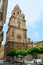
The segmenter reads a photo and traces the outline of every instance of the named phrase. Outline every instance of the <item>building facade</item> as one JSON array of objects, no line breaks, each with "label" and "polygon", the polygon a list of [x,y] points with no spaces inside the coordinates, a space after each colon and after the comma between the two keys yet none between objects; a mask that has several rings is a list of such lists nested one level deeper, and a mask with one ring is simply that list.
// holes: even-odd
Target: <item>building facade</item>
[{"label": "building facade", "polygon": [[3,58],[4,50],[4,46],[1,45],[1,43],[3,40],[3,33],[5,32],[2,31],[4,23],[5,23],[6,19],[7,8],[8,0],[0,0],[0,59]]},{"label": "building facade", "polygon": [[25,16],[22,12],[18,5],[16,5],[12,12],[12,14],[9,21],[7,34],[6,38],[7,36],[6,40],[6,44],[7,48],[6,46],[6,52],[12,49],[27,49],[28,45],[27,38],[27,34],[26,23]]},{"label": "building facade", "polygon": [[7,8],[8,0],[0,0],[0,46],[3,39],[3,30],[2,32],[3,26],[6,20],[6,16]]}]

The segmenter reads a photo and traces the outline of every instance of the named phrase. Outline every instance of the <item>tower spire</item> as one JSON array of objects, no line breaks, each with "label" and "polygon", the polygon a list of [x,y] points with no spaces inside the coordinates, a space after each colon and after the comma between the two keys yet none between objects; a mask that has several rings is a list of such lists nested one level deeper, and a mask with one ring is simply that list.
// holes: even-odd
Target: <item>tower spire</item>
[{"label": "tower spire", "polygon": [[16,12],[17,14],[17,12],[21,13],[21,10],[19,6],[18,7],[18,3],[14,8],[12,12],[12,14]]}]

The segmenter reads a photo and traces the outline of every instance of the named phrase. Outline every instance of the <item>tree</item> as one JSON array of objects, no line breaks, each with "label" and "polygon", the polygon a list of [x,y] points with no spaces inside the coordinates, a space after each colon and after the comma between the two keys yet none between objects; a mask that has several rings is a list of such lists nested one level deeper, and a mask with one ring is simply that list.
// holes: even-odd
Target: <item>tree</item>
[{"label": "tree", "polygon": [[12,62],[14,60],[14,56],[16,56],[16,50],[10,50],[9,52],[8,50],[7,57],[8,55],[11,59],[12,57]]},{"label": "tree", "polygon": [[21,62],[23,58],[27,55],[27,51],[26,50],[18,49],[16,52],[16,56],[21,58]]},{"label": "tree", "polygon": [[28,54],[30,54],[35,58],[37,58],[37,54],[41,53],[40,52],[40,48],[38,47],[33,47],[28,49],[27,50]]},{"label": "tree", "polygon": [[[28,54],[31,54],[34,58],[35,59],[37,59],[37,53],[38,55],[40,52],[40,48],[38,47],[34,47],[27,49]],[[37,65],[37,60],[36,61],[36,65]],[[34,59],[34,64],[35,62],[35,61]]]},{"label": "tree", "polygon": [[11,57],[14,61],[14,56],[18,57],[16,58],[20,57],[21,59],[21,60],[27,55],[27,51],[25,50],[17,49],[19,50],[10,50],[7,54],[7,56]]}]

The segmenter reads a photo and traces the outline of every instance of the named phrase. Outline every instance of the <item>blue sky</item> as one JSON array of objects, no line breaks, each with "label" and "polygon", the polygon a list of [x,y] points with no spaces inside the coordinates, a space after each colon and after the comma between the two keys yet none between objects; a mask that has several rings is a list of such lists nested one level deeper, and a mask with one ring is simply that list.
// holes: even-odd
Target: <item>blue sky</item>
[{"label": "blue sky", "polygon": [[8,4],[7,13],[6,22],[3,27],[4,35],[2,44],[5,44],[6,38],[6,33],[8,29],[8,25],[9,19],[11,15],[11,13],[14,8],[16,4],[18,4],[22,11],[25,15],[26,23],[27,33],[27,37],[31,39],[33,41],[39,41],[43,40],[43,0],[8,0]]}]

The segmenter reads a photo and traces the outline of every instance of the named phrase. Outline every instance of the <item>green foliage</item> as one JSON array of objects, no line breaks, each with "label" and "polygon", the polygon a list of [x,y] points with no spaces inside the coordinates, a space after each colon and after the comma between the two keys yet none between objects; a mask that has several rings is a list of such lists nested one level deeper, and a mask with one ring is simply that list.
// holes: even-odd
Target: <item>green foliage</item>
[{"label": "green foliage", "polygon": [[38,47],[34,47],[27,49],[28,54],[30,54],[34,57],[32,58],[37,58],[37,54],[41,53],[40,52],[40,48]]},{"label": "green foliage", "polygon": [[16,50],[10,50],[7,54],[7,56],[14,57],[16,54]]},{"label": "green foliage", "polygon": [[40,48],[38,47],[33,47],[28,49],[27,50],[28,54],[39,54],[40,52]]},{"label": "green foliage", "polygon": [[26,56],[27,55],[27,51],[25,50],[17,49],[19,50],[10,50],[7,54],[7,56],[13,57],[16,56],[16,57],[20,55],[21,56]]},{"label": "green foliage", "polygon": [[43,46],[39,46],[40,50],[40,54],[43,54]]},{"label": "green foliage", "polygon": [[37,47],[33,47],[26,49],[28,50],[17,49],[19,50],[10,50],[7,54],[7,56],[13,57],[16,56],[16,57],[20,55],[21,56],[26,56],[28,54],[35,55],[36,56],[38,54],[43,54],[43,46],[38,46],[40,47],[35,46]]},{"label": "green foliage", "polygon": [[25,56],[27,55],[27,51],[25,50],[18,49],[16,52],[17,57],[18,55]]}]

